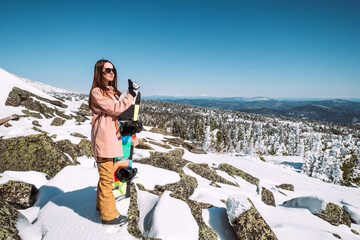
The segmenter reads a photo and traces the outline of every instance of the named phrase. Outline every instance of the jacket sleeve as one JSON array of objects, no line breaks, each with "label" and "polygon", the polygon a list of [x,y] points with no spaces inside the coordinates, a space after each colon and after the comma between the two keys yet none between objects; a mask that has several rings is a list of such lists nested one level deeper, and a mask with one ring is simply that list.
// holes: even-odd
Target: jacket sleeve
[{"label": "jacket sleeve", "polygon": [[103,95],[99,88],[94,88],[91,92],[92,96],[93,104],[101,109],[101,111],[102,111],[111,115],[117,116],[119,115],[127,109],[132,103],[134,99],[132,95],[131,94],[127,94],[124,98],[119,101],[115,101],[115,100],[105,95]]}]

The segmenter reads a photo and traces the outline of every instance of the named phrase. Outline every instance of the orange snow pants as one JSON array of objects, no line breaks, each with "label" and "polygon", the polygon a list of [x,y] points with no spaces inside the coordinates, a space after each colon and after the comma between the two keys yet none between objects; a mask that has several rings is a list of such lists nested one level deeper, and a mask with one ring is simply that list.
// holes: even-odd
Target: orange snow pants
[{"label": "orange snow pants", "polygon": [[119,213],[116,207],[114,195],[112,191],[113,187],[112,182],[113,184],[114,178],[114,158],[103,158],[97,157],[97,165],[98,171],[100,176],[97,188],[97,196],[96,207],[100,212],[101,219],[107,221],[111,220],[117,217]]}]

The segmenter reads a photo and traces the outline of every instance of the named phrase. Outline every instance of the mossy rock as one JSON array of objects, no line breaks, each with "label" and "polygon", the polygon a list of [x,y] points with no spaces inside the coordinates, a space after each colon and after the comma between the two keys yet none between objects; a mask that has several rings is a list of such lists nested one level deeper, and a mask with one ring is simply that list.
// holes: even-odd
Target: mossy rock
[{"label": "mossy rock", "polygon": [[314,216],[315,215],[326,221],[335,226],[339,226],[340,224],[344,224],[348,226],[349,228],[351,225],[351,219],[349,214],[341,207],[333,203],[329,203],[326,205],[326,209],[321,212],[317,214],[315,212]]},{"label": "mossy rock", "polygon": [[145,139],[139,139],[139,143],[135,148],[139,149],[150,150],[154,150],[151,146],[145,143],[146,142],[148,141]]},{"label": "mossy rock", "polygon": [[270,206],[276,206],[274,197],[273,193],[269,190],[265,188],[262,188],[261,195],[261,200],[266,204]]},{"label": "mossy rock", "polygon": [[50,125],[53,126],[63,126],[66,121],[65,119],[57,117],[55,117]]},{"label": "mossy rock", "polygon": [[172,149],[172,147],[166,144],[164,144],[153,141],[150,140],[149,143],[163,148],[168,149]]},{"label": "mossy rock", "polygon": [[76,132],[71,134],[72,136],[81,138],[86,139],[87,137],[79,133]]},{"label": "mossy rock", "polygon": [[148,190],[144,188],[141,184],[136,184],[140,190],[147,191],[156,195],[161,196],[164,191],[169,191],[174,192],[170,196],[186,202],[190,208],[191,212],[199,227],[199,234],[198,239],[204,240],[208,239],[209,240],[214,240],[218,239],[218,235],[214,230],[207,226],[203,219],[202,214],[202,209],[207,209],[213,206],[210,204],[204,203],[200,203],[190,199],[189,198],[193,193],[198,184],[195,178],[186,174],[182,173],[181,175],[180,173],[181,179],[179,182],[172,184],[168,184],[164,186],[155,186],[155,190]]},{"label": "mossy rock", "polygon": [[221,186],[220,186],[214,182],[212,182],[208,185],[218,188],[221,188]]},{"label": "mossy rock", "polygon": [[35,126],[34,125],[32,129],[43,134],[47,134],[49,133]]},{"label": "mossy rock", "polygon": [[83,103],[82,103],[79,109],[79,113],[86,116],[91,116],[91,112],[89,106],[87,104]]},{"label": "mossy rock", "polygon": [[154,127],[150,129],[150,132],[155,133],[156,133],[164,135],[173,135],[165,130]]},{"label": "mossy rock", "polygon": [[80,144],[73,144],[70,140],[66,139],[65,140],[61,140],[55,143],[59,149],[60,149],[65,153],[69,154],[75,163],[78,164],[77,157],[83,156],[87,156],[88,158],[92,157],[92,150],[91,141],[90,141],[86,139],[82,139],[79,143]]},{"label": "mossy rock", "polygon": [[183,139],[177,138],[165,138],[167,143],[176,147],[181,147],[183,145],[184,141]]},{"label": "mossy rock", "polygon": [[275,234],[254,206],[252,206],[249,210],[241,214],[236,218],[235,218],[231,224],[233,227],[239,239],[256,240],[273,240],[277,239]]},{"label": "mossy rock", "polygon": [[22,105],[22,103],[28,99],[33,98],[52,104],[58,107],[65,108],[68,106],[60,101],[47,99],[48,98],[44,98],[32,93],[22,89],[15,87],[14,86],[11,92],[10,92],[5,104],[7,105],[5,106],[14,106],[16,107]]},{"label": "mossy rock", "polygon": [[355,234],[355,235],[359,235],[359,234],[356,230],[352,229],[351,228],[351,232]]},{"label": "mossy rock", "polygon": [[242,178],[248,182],[257,186],[259,186],[258,185],[260,181],[259,179],[237,168],[229,164],[224,163],[219,165],[219,169],[226,172],[227,173],[232,176],[238,176]]},{"label": "mossy rock", "polygon": [[42,127],[37,120],[34,120],[32,123],[33,125],[38,127]]},{"label": "mossy rock", "polygon": [[182,169],[189,161],[182,159],[183,153],[184,155],[184,150],[179,148],[173,150],[168,153],[158,152],[151,152],[149,158],[145,158],[135,161],[144,164],[146,164],[165,169],[173,171],[180,173]]},{"label": "mossy rock", "polygon": [[8,181],[6,184],[0,185],[0,194],[6,202],[7,202],[15,208],[18,209],[25,209],[30,207],[34,205],[38,193],[38,189],[33,185],[27,183],[16,181]]},{"label": "mossy rock", "polygon": [[214,182],[217,182],[234,186],[238,186],[238,185],[234,183],[229,181],[222,177],[217,174],[216,171],[210,169],[209,165],[207,164],[200,164],[190,163],[187,167],[197,174],[203,177],[204,178]]},{"label": "mossy rock", "polygon": [[74,117],[77,123],[82,123],[86,121],[87,120],[89,120],[87,118],[81,115],[77,115]]},{"label": "mossy rock", "polygon": [[[13,106],[15,107],[22,106],[29,110],[31,110],[42,114],[47,118],[55,117],[54,116],[54,114],[56,110],[55,108],[57,107],[65,108],[68,106],[59,101],[50,100],[39,96],[27,91],[14,87],[10,93],[5,103],[6,106]],[[56,106],[54,106],[54,108],[48,107],[46,104],[39,102],[41,101],[46,102]]]},{"label": "mossy rock", "polygon": [[183,142],[182,146],[186,149],[192,153],[197,154],[207,154],[204,150],[200,149],[195,145],[197,144],[187,142]]},{"label": "mossy rock", "polygon": [[64,112],[57,109],[55,109],[55,113],[59,116],[68,120],[72,119],[72,116],[68,115],[67,116]]},{"label": "mossy rock", "polygon": [[19,214],[17,210],[12,206],[8,203],[0,196],[0,226],[1,224],[0,233],[0,239],[12,239],[19,240],[21,239],[18,234],[19,233],[16,227],[16,222]]},{"label": "mossy rock", "polygon": [[342,239],[341,236],[335,233],[333,233],[333,237],[334,236],[339,239]]},{"label": "mossy rock", "polygon": [[294,185],[292,184],[279,184],[281,185],[277,185],[274,187],[278,188],[290,191],[294,191]]},{"label": "mossy rock", "polygon": [[39,112],[34,112],[27,110],[22,110],[22,111],[25,115],[27,117],[31,117],[39,119],[43,119],[43,118]]},{"label": "mossy rock", "polygon": [[90,141],[86,139],[82,139],[79,143],[76,148],[77,154],[79,156],[88,156],[86,157],[91,158],[93,156],[92,147],[91,141]]},{"label": "mossy rock", "polygon": [[160,195],[165,191],[167,190],[172,192],[180,198],[183,199],[189,199],[192,194],[193,194],[195,190],[198,185],[197,179],[193,177],[184,173],[185,172],[182,172],[178,175],[180,175],[180,181],[175,183],[167,184],[163,186],[156,185],[153,193],[159,195]]},{"label": "mossy rock", "polygon": [[219,239],[217,233],[204,222],[202,214],[202,209],[206,209],[212,207],[212,205],[208,204],[204,204],[197,202],[193,200],[187,199],[186,202],[188,204],[192,214],[197,223],[199,227],[199,234],[198,239],[201,240],[215,240]]},{"label": "mossy rock", "polygon": [[75,162],[77,162],[77,157],[78,155],[76,149],[76,145],[71,142],[71,141],[67,139],[63,139],[65,140],[62,140],[55,142],[56,146],[63,152],[69,154],[70,156],[74,161]]},{"label": "mossy rock", "polygon": [[150,238],[143,235],[139,227],[140,213],[138,206],[137,193],[136,187],[135,187],[134,183],[131,183],[130,188],[130,202],[128,210],[128,225],[127,229],[130,234],[136,238],[146,240],[159,240],[161,239]]},{"label": "mossy rock", "polygon": [[0,172],[3,172],[7,170],[18,171],[35,171],[42,172],[47,174],[47,178],[51,178],[57,174],[60,170],[69,165],[73,165],[72,161],[65,155],[62,151],[53,141],[50,137],[44,134],[38,135],[31,135],[23,137],[10,138],[4,140],[0,138],[0,158],[2,162],[0,165]]}]

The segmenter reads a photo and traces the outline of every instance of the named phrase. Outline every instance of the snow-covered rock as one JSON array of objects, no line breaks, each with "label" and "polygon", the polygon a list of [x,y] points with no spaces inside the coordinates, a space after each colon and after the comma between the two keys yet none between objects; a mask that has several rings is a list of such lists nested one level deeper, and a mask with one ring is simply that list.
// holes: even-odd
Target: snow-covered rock
[{"label": "snow-covered rock", "polygon": [[244,196],[240,195],[230,195],[227,200],[226,203],[226,208],[229,221],[231,223],[238,217],[243,213],[249,210],[252,206],[248,199]]},{"label": "snow-covered rock", "polygon": [[144,235],[148,237],[157,238],[167,239],[171,240],[182,239],[198,239],[199,231],[197,224],[192,215],[189,206],[183,201],[174,198],[170,196],[171,192],[165,191],[150,211],[149,211],[144,219]]},{"label": "snow-covered rock", "polygon": [[322,211],[326,209],[326,202],[318,197],[314,196],[307,196],[303,197],[300,197],[292,199],[283,203],[282,206],[288,207],[299,208],[303,208],[307,209],[312,213],[319,213]]}]

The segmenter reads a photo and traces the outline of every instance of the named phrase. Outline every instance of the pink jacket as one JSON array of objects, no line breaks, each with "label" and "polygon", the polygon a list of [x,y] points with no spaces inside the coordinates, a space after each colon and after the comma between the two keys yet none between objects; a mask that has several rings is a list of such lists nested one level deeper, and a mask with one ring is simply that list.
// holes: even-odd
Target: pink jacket
[{"label": "pink jacket", "polygon": [[110,158],[119,157],[123,156],[122,143],[121,136],[119,130],[117,116],[126,110],[132,104],[134,99],[131,94],[126,95],[124,98],[117,102],[116,98],[114,96],[115,92],[114,92],[112,87],[110,87],[110,93],[111,99],[107,96],[102,94],[101,89],[97,87],[91,90],[92,99],[93,101],[90,107],[92,114],[92,126],[91,137],[93,153],[94,157]]}]

